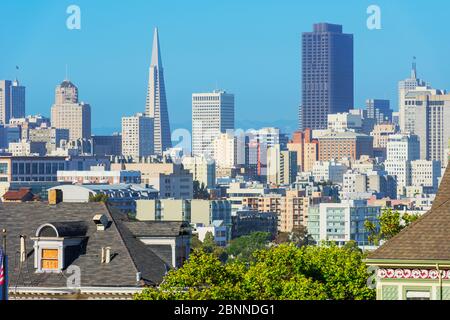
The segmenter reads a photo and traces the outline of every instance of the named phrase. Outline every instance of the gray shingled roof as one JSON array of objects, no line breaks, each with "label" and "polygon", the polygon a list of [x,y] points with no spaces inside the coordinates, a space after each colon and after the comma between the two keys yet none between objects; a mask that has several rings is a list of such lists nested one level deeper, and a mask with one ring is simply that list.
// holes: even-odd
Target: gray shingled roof
[{"label": "gray shingled roof", "polygon": [[185,222],[153,221],[135,221],[131,222],[125,222],[125,226],[131,231],[134,236],[139,237],[169,237],[178,236],[182,234],[186,229],[190,227],[189,223]]},{"label": "gray shingled roof", "polygon": [[427,261],[430,260],[450,261],[450,167],[449,165],[442,180],[438,193],[431,210],[414,223],[386,243],[368,256],[368,260],[421,260]]},{"label": "gray shingled roof", "polygon": [[[66,286],[66,278],[71,275],[65,270],[59,274],[35,274],[33,242],[30,238],[34,237],[38,228],[44,224],[51,223],[60,231],[77,236],[84,232],[86,238],[80,247],[75,249],[71,264],[81,267],[81,287],[136,287],[144,284],[151,285],[160,283],[167,269],[166,264],[150,248],[134,237],[124,225],[125,219],[123,214],[111,211],[102,203],[61,203],[55,206],[40,202],[33,202],[29,203],[0,203],[0,229],[7,229],[7,250],[9,258],[10,289],[17,287],[33,287],[60,288]],[[104,214],[113,223],[104,231],[98,231],[92,219],[96,214]],[[20,234],[27,236],[26,245],[28,258],[22,268],[19,267]],[[109,264],[101,264],[101,247],[111,247],[112,259]],[[136,276],[139,271],[145,283],[137,282]]]}]

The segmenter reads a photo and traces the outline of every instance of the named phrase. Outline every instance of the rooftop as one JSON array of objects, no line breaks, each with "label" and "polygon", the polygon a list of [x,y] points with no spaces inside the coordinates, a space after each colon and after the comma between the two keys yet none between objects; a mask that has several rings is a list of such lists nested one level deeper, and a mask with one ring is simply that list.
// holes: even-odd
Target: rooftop
[{"label": "rooftop", "polygon": [[[68,273],[66,269],[58,273],[36,273],[34,266],[34,243],[32,239],[36,236],[38,229],[43,226],[52,226],[43,233],[55,237],[76,237],[84,239],[79,245],[70,250],[71,265],[78,266],[81,270],[81,287],[128,287],[135,288],[144,285],[154,285],[160,283],[163,277],[170,266],[166,263],[151,249],[134,236],[127,227],[129,221],[127,216],[101,203],[61,203],[57,205],[51,206],[43,202],[30,202],[28,203],[0,203],[0,229],[7,229],[7,248],[9,257],[10,287],[57,288],[66,288]],[[24,266],[20,266],[19,260],[20,254],[20,244],[19,235],[26,236],[27,259]],[[92,218],[97,215],[104,215],[110,222],[109,226],[103,231],[98,231]],[[113,257],[109,264],[101,263],[101,249],[109,246]],[[139,272],[142,280],[138,282],[136,277]],[[163,225],[158,229],[164,229]]]},{"label": "rooftop", "polygon": [[422,261],[433,260],[433,261],[440,260],[450,261],[450,165],[444,176],[438,193],[431,210],[401,232],[395,237],[388,241],[376,251],[369,255],[368,260],[418,260]]}]

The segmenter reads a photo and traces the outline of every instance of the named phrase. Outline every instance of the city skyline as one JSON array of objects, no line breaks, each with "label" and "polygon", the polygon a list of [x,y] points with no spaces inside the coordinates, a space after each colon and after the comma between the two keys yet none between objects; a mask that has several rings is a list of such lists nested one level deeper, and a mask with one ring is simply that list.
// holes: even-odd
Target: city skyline
[{"label": "city skyline", "polygon": [[[435,12],[425,6],[409,7],[406,2],[393,4],[379,0],[382,16],[382,30],[368,30],[366,24],[368,3],[355,2],[355,6],[341,7],[327,0],[321,3],[319,12],[314,4],[287,4],[281,7],[262,2],[253,15],[244,14],[250,8],[250,4],[221,4],[197,13],[199,3],[191,3],[187,12],[204,15],[224,13],[225,18],[232,14],[237,20],[235,25],[226,28],[215,24],[210,28],[199,28],[199,23],[191,23],[184,29],[174,19],[184,14],[185,4],[179,2],[174,13],[169,19],[169,8],[161,3],[152,4],[154,10],[145,10],[151,6],[145,3],[121,10],[114,4],[109,4],[108,21],[99,17],[100,11],[98,5],[79,0],[83,22],[81,30],[69,30],[64,27],[66,4],[38,4],[38,12],[46,12],[47,23],[27,14],[19,17],[13,14],[21,4],[1,4],[6,24],[13,17],[29,31],[0,32],[11,45],[0,65],[0,78],[13,79],[17,75],[21,83],[27,87],[28,114],[42,114],[48,116],[51,103],[52,89],[63,77],[65,64],[69,64],[69,78],[79,86],[82,95],[92,105],[94,134],[120,131],[120,118],[124,115],[123,107],[131,114],[142,111],[146,93],[146,74],[152,30],[157,25],[164,33],[163,45],[165,52],[166,73],[172,130],[182,126],[189,130],[190,98],[193,92],[210,91],[216,86],[235,93],[237,126],[248,121],[267,123],[274,121],[288,122],[296,118],[300,97],[299,89],[300,43],[301,33],[309,30],[312,23],[323,21],[342,24],[347,32],[355,34],[355,107],[363,108],[366,98],[390,99],[393,110],[397,109],[397,82],[409,73],[412,56],[417,56],[422,77],[441,89],[450,87],[445,77],[447,67],[439,63],[445,54],[446,43],[439,52],[426,52],[431,40],[426,35],[431,29],[427,26],[416,27],[410,20],[421,19]],[[104,87],[119,90],[111,73],[120,75],[126,83],[119,97],[102,95]],[[266,28],[261,25],[261,18],[268,17],[270,11],[286,14],[285,21],[278,20]],[[113,18],[136,13],[135,22],[129,22],[130,26],[116,25]],[[277,68],[261,69],[262,65],[268,64],[277,52]],[[422,46],[405,46],[412,37],[421,39]],[[286,111],[273,117],[273,105],[279,106]],[[443,29],[438,26],[433,29],[433,37],[439,37]],[[120,36],[120,48],[110,40],[116,34]],[[395,51],[368,50],[368,48],[390,48],[395,46]],[[244,17],[257,22],[253,28],[250,23],[242,24]],[[382,71],[378,66],[387,62],[390,67]],[[38,64],[32,63],[37,58],[50,63]],[[396,14],[403,13],[405,8],[409,8],[406,15],[397,18]],[[55,47],[59,47],[65,54],[55,54]],[[126,38],[129,28],[133,28],[134,34]],[[67,42],[55,42],[61,35]],[[48,76],[44,79],[37,77],[44,72]],[[260,113],[252,113],[256,105]],[[16,64],[21,68],[17,73],[15,69]],[[348,13],[339,14],[344,8]],[[309,10],[315,14],[304,14]],[[158,18],[152,12],[159,12]]]}]

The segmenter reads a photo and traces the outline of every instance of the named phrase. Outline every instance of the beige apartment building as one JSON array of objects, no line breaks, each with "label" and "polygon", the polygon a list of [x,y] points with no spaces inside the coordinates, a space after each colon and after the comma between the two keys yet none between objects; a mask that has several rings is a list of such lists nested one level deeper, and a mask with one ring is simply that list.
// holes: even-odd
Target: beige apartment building
[{"label": "beige apartment building", "polygon": [[203,156],[196,156],[194,157],[183,157],[182,162],[184,169],[188,170],[193,176],[193,181],[199,181],[200,185],[204,184],[206,187],[210,188],[214,187],[216,178],[216,166],[214,161]]},{"label": "beige apartment building", "polygon": [[243,199],[243,205],[249,209],[261,212],[273,212],[278,214],[278,232],[291,232],[296,228],[300,226],[307,226],[308,214],[308,209],[311,205],[315,205],[324,202],[330,202],[332,198],[324,197],[323,198],[321,192],[315,192],[310,196],[306,196],[304,191],[294,190],[287,190],[285,195],[271,194],[255,197],[248,197]]},{"label": "beige apartment building", "polygon": [[152,186],[160,192],[160,198],[166,199],[170,198],[179,199],[193,199],[193,177],[191,173],[183,168],[182,164],[166,163],[158,163],[146,162],[143,160],[138,162],[124,163],[111,163],[111,171],[118,171],[122,170],[131,171],[141,171],[141,180],[143,184],[147,184]]},{"label": "beige apartment building", "polygon": [[227,240],[231,239],[231,202],[228,200],[190,200],[168,199],[158,199],[154,200],[138,200],[136,210],[136,219],[140,221],[186,221],[195,225],[202,225],[206,227],[212,226],[214,221],[222,221],[227,228],[228,232]]},{"label": "beige apartment building", "polygon": [[69,129],[69,139],[72,141],[83,139],[91,139],[91,109],[90,105],[78,101],[78,89],[74,84],[67,80],[65,80],[56,88],[55,99],[55,103],[51,109],[51,121],[52,127],[59,129]]},{"label": "beige apartment building", "polygon": [[293,139],[287,146],[288,150],[297,153],[297,164],[299,172],[311,172],[316,161],[318,161],[318,154],[319,150],[318,147],[319,145],[317,140],[312,139],[312,132],[309,128],[304,131],[298,131],[293,134]]},{"label": "beige apartment building", "polygon": [[373,131],[372,131],[371,135],[373,138],[373,148],[376,149],[386,149],[389,138],[389,136],[395,134],[396,132],[396,128],[394,124],[388,123],[384,123],[386,124],[380,124],[375,126]]}]

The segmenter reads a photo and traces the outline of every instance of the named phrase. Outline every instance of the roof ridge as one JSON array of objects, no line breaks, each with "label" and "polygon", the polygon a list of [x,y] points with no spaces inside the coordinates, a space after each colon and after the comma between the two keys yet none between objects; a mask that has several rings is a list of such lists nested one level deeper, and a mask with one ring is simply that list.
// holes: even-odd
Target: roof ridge
[{"label": "roof ridge", "polygon": [[134,259],[130,253],[128,246],[124,240],[123,238],[124,238],[121,228],[120,229],[119,224],[121,221],[118,222],[115,217],[112,211],[113,210],[108,204],[104,203],[103,204],[106,208],[108,212],[108,213],[116,226],[116,228],[120,236],[120,240],[124,246],[127,250],[126,251],[132,262],[136,272],[139,272],[136,263]]},{"label": "roof ridge", "polygon": [[[448,167],[442,180],[438,193],[431,209],[414,222],[404,229],[373,252],[369,254],[368,259],[375,259],[384,258],[388,259],[388,257],[402,259],[402,257],[418,256],[422,255],[422,260],[432,259],[433,254],[428,246],[440,244],[439,239],[443,238],[448,239],[450,236],[450,232],[446,232],[441,228],[445,227],[446,223],[450,223],[450,216],[447,211],[450,203],[450,167]],[[435,256],[441,256],[439,247],[438,250],[434,252]],[[433,228],[436,228],[436,232],[433,233]],[[444,242],[442,246],[446,245]],[[405,245],[406,242],[409,246]]]},{"label": "roof ridge", "polygon": [[[129,243],[125,240],[124,231],[130,234],[128,235],[140,245],[144,247],[148,253],[150,253],[159,260],[162,264],[167,265],[156,253],[134,236],[130,230],[126,226],[123,220],[119,218],[114,208],[111,208],[109,205],[105,204],[111,217],[114,221],[120,236],[120,240],[124,245],[126,249],[127,253],[131,259],[135,268],[136,272],[143,272],[139,268],[136,260],[130,252],[131,248],[130,250]],[[157,284],[153,279],[146,279],[152,283]]]}]

